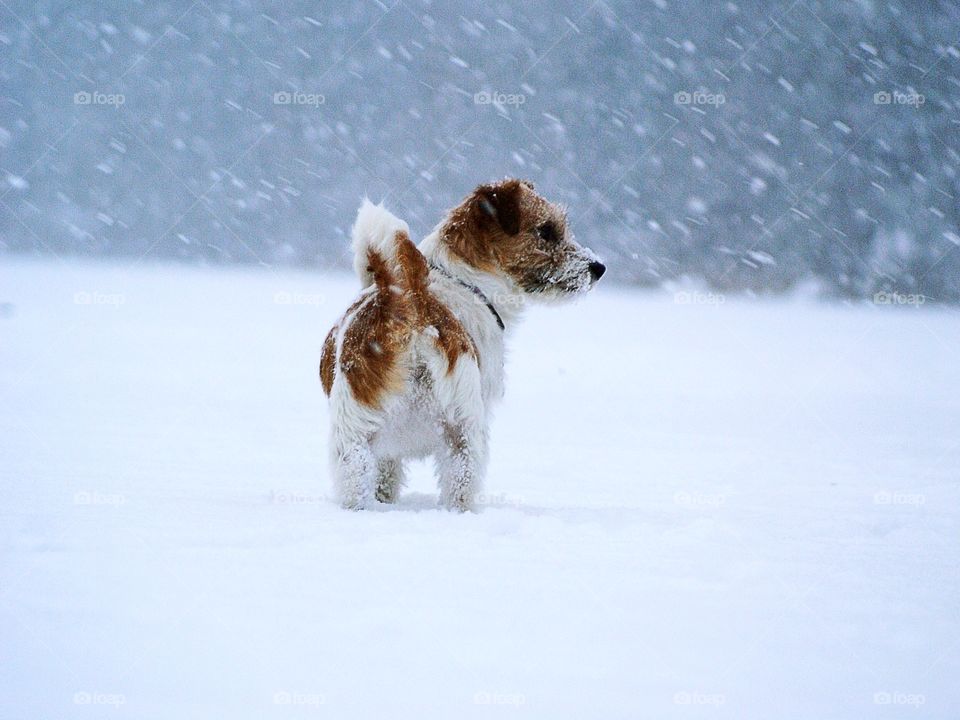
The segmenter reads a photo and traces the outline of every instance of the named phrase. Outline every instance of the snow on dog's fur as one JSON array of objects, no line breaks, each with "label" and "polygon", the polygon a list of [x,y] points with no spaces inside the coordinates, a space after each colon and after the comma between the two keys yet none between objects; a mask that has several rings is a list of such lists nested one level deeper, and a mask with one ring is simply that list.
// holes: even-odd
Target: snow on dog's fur
[{"label": "snow on dog's fur", "polygon": [[512,179],[479,187],[448,215],[417,248],[410,239],[407,225],[383,207],[364,200],[353,229],[354,264],[364,290],[325,338],[320,365],[320,381],[331,402],[332,448],[337,492],[344,507],[358,509],[396,500],[404,483],[403,460],[431,455],[435,458],[442,505],[459,510],[471,509],[486,467],[490,405],[503,394],[504,333],[516,323],[528,298],[559,298],[587,292],[605,271],[594,254],[572,241],[563,211],[537,194],[529,182]]}]

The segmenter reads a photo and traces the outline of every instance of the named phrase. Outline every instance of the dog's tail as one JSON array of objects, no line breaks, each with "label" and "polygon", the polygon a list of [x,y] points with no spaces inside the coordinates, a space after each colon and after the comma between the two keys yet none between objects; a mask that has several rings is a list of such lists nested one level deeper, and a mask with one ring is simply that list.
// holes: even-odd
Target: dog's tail
[{"label": "dog's tail", "polygon": [[405,290],[417,291],[424,288],[429,270],[426,260],[409,238],[408,225],[381,205],[375,205],[365,198],[360,207],[352,232],[352,244],[354,255],[354,268],[364,288],[375,283],[379,289],[387,289],[392,285],[398,285]]}]

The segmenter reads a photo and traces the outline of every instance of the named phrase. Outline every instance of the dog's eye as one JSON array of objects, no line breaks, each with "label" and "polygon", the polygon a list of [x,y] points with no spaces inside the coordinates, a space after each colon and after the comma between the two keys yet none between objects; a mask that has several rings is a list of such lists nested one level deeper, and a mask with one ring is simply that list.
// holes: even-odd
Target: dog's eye
[{"label": "dog's eye", "polygon": [[544,241],[550,243],[555,243],[558,239],[555,227],[552,222],[548,222],[538,226],[537,231],[540,238]]}]

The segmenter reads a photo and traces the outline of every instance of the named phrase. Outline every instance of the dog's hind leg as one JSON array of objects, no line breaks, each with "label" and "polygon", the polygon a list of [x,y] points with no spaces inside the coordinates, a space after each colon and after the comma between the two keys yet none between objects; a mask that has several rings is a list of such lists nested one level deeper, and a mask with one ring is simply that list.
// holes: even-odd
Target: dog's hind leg
[{"label": "dog's hind leg", "polygon": [[445,367],[434,371],[436,398],[443,411],[441,446],[435,454],[436,467],[441,504],[449,509],[464,511],[472,509],[476,494],[480,491],[487,460],[487,420],[481,390],[479,367],[471,355],[460,356],[452,372]]},{"label": "dog's hind leg", "polygon": [[449,509],[465,511],[473,508],[475,496],[480,491],[486,464],[487,447],[486,434],[481,423],[477,423],[470,420],[462,420],[444,425],[444,446],[436,457],[441,504]]},{"label": "dog's hind leg", "polygon": [[334,458],[337,493],[341,504],[344,508],[356,510],[371,507],[375,503],[379,473],[377,461],[367,440],[362,439],[340,445]]},{"label": "dog's hind leg", "polygon": [[472,357],[462,357],[453,372],[445,376],[437,386],[441,405],[447,408],[442,426],[443,432],[443,442],[436,456],[436,462],[441,504],[450,509],[464,511],[472,509],[476,494],[480,491],[486,467],[487,455],[487,422],[481,393],[478,367]]},{"label": "dog's hind leg", "polygon": [[401,460],[390,458],[378,459],[377,469],[378,473],[376,491],[376,500],[383,503],[395,503],[399,496],[400,491],[405,484],[406,480]]}]

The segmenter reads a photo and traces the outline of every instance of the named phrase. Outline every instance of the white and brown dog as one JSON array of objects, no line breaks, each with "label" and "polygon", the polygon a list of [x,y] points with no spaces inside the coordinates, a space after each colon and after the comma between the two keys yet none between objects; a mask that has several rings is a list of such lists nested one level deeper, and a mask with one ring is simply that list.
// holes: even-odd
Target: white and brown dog
[{"label": "white and brown dog", "polygon": [[320,379],[331,406],[331,442],[337,491],[343,507],[358,509],[395,501],[404,483],[403,460],[434,455],[442,505],[457,510],[470,509],[483,477],[488,451],[488,425],[491,404],[502,396],[504,383],[504,333],[517,321],[527,298],[560,298],[588,292],[606,269],[592,252],[574,242],[563,211],[537,194],[529,182],[512,179],[478,188],[449,214],[417,248],[409,238],[407,225],[382,207],[364,200],[353,229],[354,264],[365,289],[325,338],[320,365]]}]

